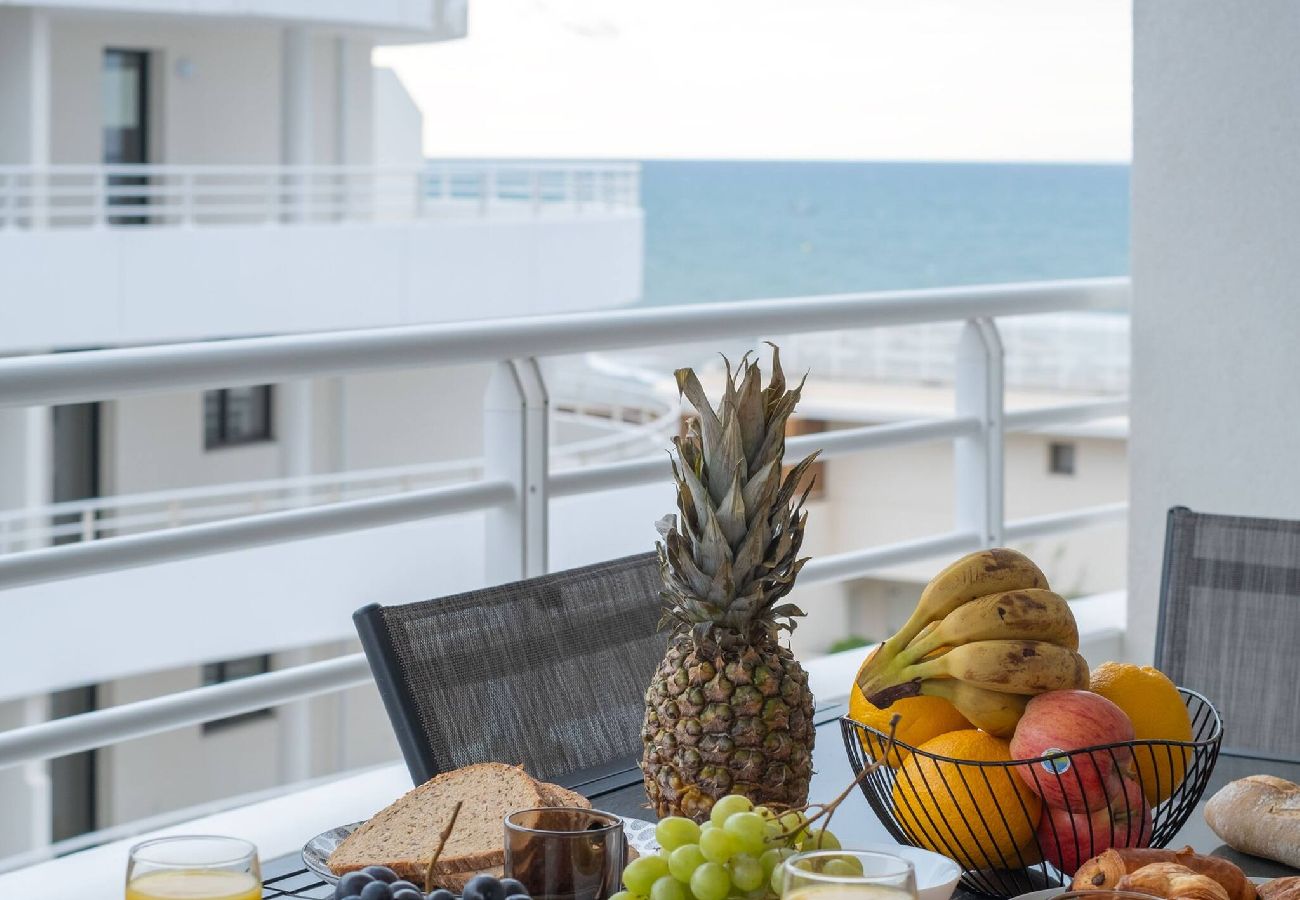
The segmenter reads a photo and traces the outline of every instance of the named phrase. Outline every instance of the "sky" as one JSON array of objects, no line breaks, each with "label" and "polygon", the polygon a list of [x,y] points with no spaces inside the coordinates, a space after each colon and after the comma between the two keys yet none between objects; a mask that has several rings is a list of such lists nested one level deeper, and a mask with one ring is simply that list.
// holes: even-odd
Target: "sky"
[{"label": "sky", "polygon": [[458,42],[378,49],[375,62],[393,67],[424,114],[424,150],[432,157],[489,157],[1127,161],[1130,154],[1131,36],[1129,0],[469,0],[469,35]]}]

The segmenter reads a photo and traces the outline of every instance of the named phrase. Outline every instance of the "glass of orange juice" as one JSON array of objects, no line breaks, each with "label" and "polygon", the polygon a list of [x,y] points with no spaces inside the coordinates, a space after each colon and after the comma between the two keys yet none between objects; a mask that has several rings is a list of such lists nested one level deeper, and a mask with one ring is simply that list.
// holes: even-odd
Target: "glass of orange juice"
[{"label": "glass of orange juice", "polygon": [[260,867],[256,847],[247,841],[222,836],[179,836],[154,839],[131,847],[126,877],[126,900],[260,900],[262,894]]}]

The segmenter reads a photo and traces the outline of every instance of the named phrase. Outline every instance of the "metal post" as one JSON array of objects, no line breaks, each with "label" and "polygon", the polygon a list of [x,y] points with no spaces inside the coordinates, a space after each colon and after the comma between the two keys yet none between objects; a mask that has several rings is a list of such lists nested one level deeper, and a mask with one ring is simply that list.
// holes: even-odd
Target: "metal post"
[{"label": "metal post", "polygon": [[549,400],[540,367],[535,358],[499,362],[487,386],[484,413],[484,442],[485,478],[509,480],[515,487],[515,502],[487,513],[486,539],[486,577],[491,585],[543,574],[547,571],[548,509],[547,479],[549,444]]},{"label": "metal post", "polygon": [[1004,530],[1003,376],[1004,358],[1002,345],[995,323],[986,317],[966,321],[958,344],[956,371],[956,413],[960,416],[974,416],[980,420],[980,433],[976,436],[958,439],[955,444],[956,523],[958,530],[978,533],[982,546],[1001,546]]},{"label": "metal post", "polygon": [[181,176],[181,226],[191,228],[194,224],[195,180],[193,172],[185,171]]},{"label": "metal post", "polygon": [[[282,450],[282,474],[297,483],[290,493],[287,505],[291,508],[310,506],[310,488],[300,482],[312,473],[313,465],[313,384],[309,379],[276,385],[274,403],[277,420],[276,424]],[[311,778],[313,761],[312,742],[313,717],[310,703],[306,700],[286,704],[277,710],[280,780],[282,784],[296,783]],[[276,668],[289,668],[311,662],[309,651],[304,648],[285,651],[276,656]]]}]

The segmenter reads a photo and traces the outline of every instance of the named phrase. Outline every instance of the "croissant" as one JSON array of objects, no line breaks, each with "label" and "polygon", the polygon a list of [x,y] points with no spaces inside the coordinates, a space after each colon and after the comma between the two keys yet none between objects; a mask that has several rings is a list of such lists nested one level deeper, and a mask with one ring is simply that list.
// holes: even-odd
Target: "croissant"
[{"label": "croissant", "polygon": [[1194,872],[1185,866],[1173,863],[1153,863],[1142,867],[1122,877],[1116,886],[1117,890],[1149,894],[1167,900],[1229,900],[1228,892],[1215,879]]},{"label": "croissant", "polygon": [[1224,859],[1196,854],[1189,846],[1179,850],[1142,848],[1110,849],[1087,861],[1076,871],[1071,887],[1077,891],[1115,889],[1122,878],[1151,863],[1173,863],[1186,867],[1195,873],[1210,877],[1226,890],[1229,900],[1257,900],[1256,888],[1236,865]]}]

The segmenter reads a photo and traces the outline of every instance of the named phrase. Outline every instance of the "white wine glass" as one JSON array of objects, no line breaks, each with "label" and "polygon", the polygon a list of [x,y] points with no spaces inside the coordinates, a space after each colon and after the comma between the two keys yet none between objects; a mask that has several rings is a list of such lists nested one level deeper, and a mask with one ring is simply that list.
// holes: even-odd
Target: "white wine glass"
[{"label": "white wine glass", "polygon": [[190,900],[261,900],[262,889],[257,848],[250,842],[234,838],[217,836],[175,836],[146,841],[131,848],[126,876],[126,900],[173,900],[178,897]]},{"label": "white wine glass", "polygon": [[874,851],[834,850],[819,850],[793,855],[783,863],[782,900],[918,900],[914,868],[911,862],[895,855]]}]

